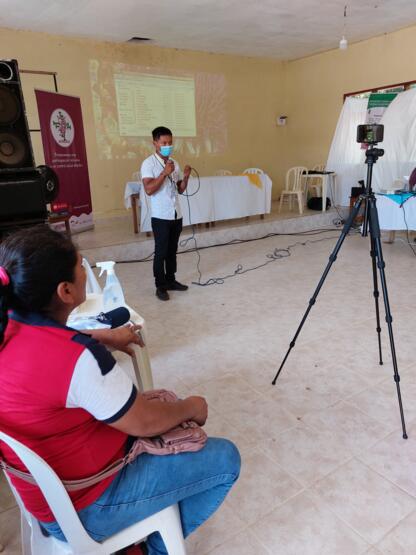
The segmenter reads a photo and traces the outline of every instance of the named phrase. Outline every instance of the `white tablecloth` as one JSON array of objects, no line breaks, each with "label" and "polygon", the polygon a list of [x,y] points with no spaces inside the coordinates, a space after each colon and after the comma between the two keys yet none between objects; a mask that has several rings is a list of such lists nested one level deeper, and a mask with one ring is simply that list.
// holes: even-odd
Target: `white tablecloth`
[{"label": "white tablecloth", "polygon": [[136,181],[134,182],[127,182],[125,187],[124,196],[125,207],[128,209],[131,208],[131,198],[130,198],[132,194],[139,193],[141,188],[141,183]]},{"label": "white tablecloth", "polygon": [[[183,225],[196,224],[270,213],[271,207],[271,200],[272,182],[268,175],[264,174],[260,176],[261,187],[252,184],[247,176],[216,176],[200,178],[200,189],[195,195],[186,197],[186,193],[190,195],[198,189],[198,181],[195,177],[190,179],[185,194],[179,196],[183,219]],[[142,187],[140,191],[141,211],[141,232],[151,231],[150,200]]]},{"label": "white tablecloth", "polygon": [[416,230],[416,197],[412,197],[405,201],[402,206],[385,195],[376,195],[377,203],[376,203],[379,219],[380,229],[387,230],[406,230],[407,228],[410,230]]}]

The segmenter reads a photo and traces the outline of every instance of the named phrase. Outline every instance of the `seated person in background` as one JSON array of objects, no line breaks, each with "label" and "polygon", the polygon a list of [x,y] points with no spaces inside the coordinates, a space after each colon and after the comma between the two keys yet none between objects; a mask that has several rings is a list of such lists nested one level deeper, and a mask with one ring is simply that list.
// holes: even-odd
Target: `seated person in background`
[{"label": "seated person in background", "polygon": [[[131,444],[131,436],[151,437],[167,431],[185,421],[192,420],[203,426],[207,417],[207,405],[203,398],[194,396],[172,403],[145,400],[137,391],[134,385],[102,344],[92,337],[65,326],[69,313],[84,301],[86,279],[81,257],[69,238],[42,226],[17,232],[0,244],[0,429],[34,450],[53,468],[61,479],[71,480],[91,477],[124,455]],[[162,456],[142,454],[118,472],[94,485],[69,493],[81,521],[92,538],[101,541],[130,525],[178,502],[185,537],[206,520],[220,505],[239,474],[240,458],[236,447],[226,439],[209,438],[203,449],[197,452]],[[11,475],[11,479],[26,507],[41,523],[42,528],[60,540],[66,540],[38,487]],[[126,329],[118,334],[101,334],[100,340],[125,349],[135,334],[133,330]],[[160,534],[156,533],[148,537],[148,551],[150,555],[167,554]],[[25,471],[21,462],[5,444],[0,442],[0,454],[10,466]]]},{"label": "seated person in background", "polygon": [[416,168],[414,168],[409,178],[409,190],[411,191],[416,190],[416,189],[414,189],[416,185]]}]

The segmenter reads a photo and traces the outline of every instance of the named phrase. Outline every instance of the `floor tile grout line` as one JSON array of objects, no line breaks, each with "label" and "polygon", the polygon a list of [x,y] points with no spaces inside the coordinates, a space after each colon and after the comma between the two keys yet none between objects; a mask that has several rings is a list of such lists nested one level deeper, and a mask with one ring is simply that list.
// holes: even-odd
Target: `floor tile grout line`
[{"label": "floor tile grout line", "polygon": [[[362,539],[372,547],[374,547],[382,540],[379,540],[375,543],[368,542],[368,540],[362,536],[362,534],[358,531],[342,517],[335,512],[332,508],[319,493],[320,492],[315,492],[315,493],[323,503],[326,508],[336,517],[362,538]],[[389,530],[385,535],[391,534],[391,532],[397,525],[416,511],[416,504],[415,507],[407,514],[402,518],[391,528]],[[364,464],[360,460],[353,457],[354,461]],[[370,468],[366,465],[363,465],[368,468]],[[397,487],[394,483],[393,485]]]},{"label": "floor tile grout line", "polygon": [[[371,466],[366,462],[360,459],[357,459],[358,461],[380,477],[388,482],[392,485],[400,490],[415,501],[416,503],[416,493],[414,494],[413,494],[408,491],[402,486],[401,486],[395,482],[390,478],[384,475],[379,471]],[[416,510],[416,506],[415,504],[415,508]]]}]

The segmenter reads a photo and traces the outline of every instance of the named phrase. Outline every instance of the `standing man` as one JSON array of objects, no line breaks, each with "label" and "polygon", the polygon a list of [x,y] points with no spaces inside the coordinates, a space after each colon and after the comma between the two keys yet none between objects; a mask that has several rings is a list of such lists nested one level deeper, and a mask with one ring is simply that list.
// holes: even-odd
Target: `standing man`
[{"label": "standing man", "polygon": [[141,176],[145,191],[150,198],[152,228],[155,241],[155,247],[153,267],[156,289],[156,296],[161,300],[165,301],[169,300],[168,290],[185,291],[189,287],[176,281],[175,276],[177,268],[176,256],[179,239],[182,229],[182,216],[178,196],[185,191],[192,168],[186,164],[182,179],[179,164],[169,157],[173,150],[172,141],[172,133],[167,127],[156,127],[152,133],[155,153],[143,161],[141,168]]}]

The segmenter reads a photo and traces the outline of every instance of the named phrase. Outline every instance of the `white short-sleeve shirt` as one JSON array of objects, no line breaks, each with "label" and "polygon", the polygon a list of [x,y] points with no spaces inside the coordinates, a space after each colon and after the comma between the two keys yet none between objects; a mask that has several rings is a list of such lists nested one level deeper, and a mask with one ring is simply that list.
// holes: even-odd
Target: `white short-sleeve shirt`
[{"label": "white short-sleeve shirt", "polygon": [[[174,163],[175,168],[170,176],[166,177],[162,185],[156,193],[149,195],[151,210],[151,216],[155,218],[170,220],[174,220],[176,211],[176,220],[182,217],[178,194],[177,184],[182,178],[181,171],[178,163],[175,160],[171,159]],[[142,179],[149,178],[157,178],[162,172],[165,166],[165,161],[156,152],[144,160],[141,167],[141,175]]]}]

